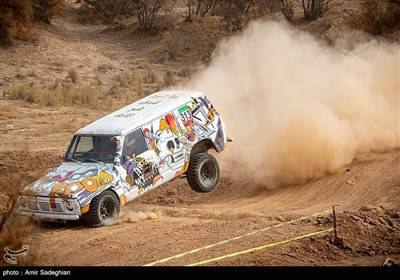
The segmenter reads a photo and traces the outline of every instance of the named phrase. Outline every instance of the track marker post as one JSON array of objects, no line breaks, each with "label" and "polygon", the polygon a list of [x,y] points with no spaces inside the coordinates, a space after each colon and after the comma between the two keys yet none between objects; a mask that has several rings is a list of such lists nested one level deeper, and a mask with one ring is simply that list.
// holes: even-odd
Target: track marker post
[{"label": "track marker post", "polygon": [[335,245],[339,244],[339,242],[337,234],[337,230],[336,215],[335,206],[339,206],[338,205],[334,205],[332,206],[333,220],[334,236],[334,243]]}]

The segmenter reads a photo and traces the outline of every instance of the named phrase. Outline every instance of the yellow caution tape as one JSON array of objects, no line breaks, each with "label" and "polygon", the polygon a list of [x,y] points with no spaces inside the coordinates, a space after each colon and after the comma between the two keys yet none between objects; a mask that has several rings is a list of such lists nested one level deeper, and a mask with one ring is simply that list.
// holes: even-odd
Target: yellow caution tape
[{"label": "yellow caution tape", "polygon": [[184,256],[188,254],[192,254],[198,252],[198,251],[208,249],[218,245],[221,245],[227,243],[231,241],[237,240],[241,238],[253,235],[257,233],[265,231],[271,229],[280,227],[284,225],[290,224],[294,222],[299,221],[315,216],[326,214],[331,212],[331,210],[327,210],[322,212],[316,213],[296,219],[295,219],[278,224],[271,226],[258,230],[245,234],[238,236],[225,240],[212,244],[202,247],[201,247],[185,252],[169,257],[150,263],[143,265],[144,266],[151,266],[169,261],[173,259],[179,258]]},{"label": "yellow caution tape", "polygon": [[320,234],[329,232],[333,230],[333,228],[329,228],[329,229],[316,232],[309,233],[307,234],[282,241],[269,244],[245,250],[238,252],[233,253],[210,259],[191,264],[185,266],[196,266],[220,260],[232,257],[249,253],[255,251],[262,250],[267,248],[276,246],[295,241],[301,239]]}]

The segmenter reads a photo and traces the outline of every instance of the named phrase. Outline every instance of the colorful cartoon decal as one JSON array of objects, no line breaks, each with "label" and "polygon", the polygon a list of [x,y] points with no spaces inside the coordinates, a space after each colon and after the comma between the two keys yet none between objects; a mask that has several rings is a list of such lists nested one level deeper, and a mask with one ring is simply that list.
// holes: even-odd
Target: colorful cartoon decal
[{"label": "colorful cartoon decal", "polygon": [[165,180],[169,178],[168,173],[176,177],[185,173],[189,164],[190,152],[193,146],[201,140],[209,139],[215,143],[217,151],[221,151],[224,147],[224,134],[221,121],[217,112],[206,97],[194,99],[189,103],[182,106],[161,118],[154,121],[143,128],[143,133],[147,142],[149,147],[154,151],[158,159],[158,168],[159,174],[166,176]]},{"label": "colorful cartoon decal", "polygon": [[68,198],[74,195],[79,201],[82,207],[88,203],[98,192],[104,189],[106,185],[113,181],[113,176],[110,174],[108,166],[104,166],[104,170],[99,170],[97,166],[82,166],[78,168],[74,165],[73,168],[76,170],[67,170],[68,167],[63,165],[55,169],[45,176],[30,185],[23,194],[27,195],[31,195],[33,194],[41,196],[49,196],[49,206],[53,209],[57,207],[55,202],[57,197],[62,197],[68,209]]},{"label": "colorful cartoon decal", "polygon": [[155,151],[158,156],[160,152],[160,151],[155,144],[155,141],[161,141],[161,138],[153,133],[154,132],[151,132],[149,128],[145,128],[143,131],[144,135],[148,142],[150,148]]},{"label": "colorful cartoon decal", "polygon": [[215,145],[216,150],[219,152],[223,150],[225,146],[223,126],[222,125],[222,121],[217,111],[213,106],[206,96],[204,96],[197,99],[194,99],[192,105],[192,113],[195,120],[195,129],[199,137],[198,141],[205,139],[209,139],[213,141]]},{"label": "colorful cartoon decal", "polygon": [[138,157],[133,158],[135,159],[131,159],[122,164],[122,166],[127,172],[126,180],[131,187],[137,186],[139,189],[139,194],[148,187],[155,185],[157,181],[161,179],[160,173],[158,167],[159,166],[152,162],[145,162],[144,158]]}]

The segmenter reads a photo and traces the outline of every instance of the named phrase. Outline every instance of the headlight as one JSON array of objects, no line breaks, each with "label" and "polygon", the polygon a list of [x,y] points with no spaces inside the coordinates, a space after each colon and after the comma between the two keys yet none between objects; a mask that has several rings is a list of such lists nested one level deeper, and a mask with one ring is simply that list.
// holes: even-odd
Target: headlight
[{"label": "headlight", "polygon": [[73,210],[73,206],[71,202],[69,200],[65,202],[65,207],[70,211],[71,211]]},{"label": "headlight", "polygon": [[22,207],[26,207],[27,206],[27,202],[25,198],[21,197],[20,196],[19,203]]}]

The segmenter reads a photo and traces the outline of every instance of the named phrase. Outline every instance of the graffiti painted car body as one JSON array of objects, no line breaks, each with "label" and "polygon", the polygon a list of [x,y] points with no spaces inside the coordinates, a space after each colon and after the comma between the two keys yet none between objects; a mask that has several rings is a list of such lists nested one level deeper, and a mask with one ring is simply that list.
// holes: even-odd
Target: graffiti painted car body
[{"label": "graffiti painted car body", "polygon": [[180,91],[162,91],[150,95],[104,117],[90,124],[76,132],[67,150],[62,164],[43,177],[27,186],[19,197],[19,213],[23,215],[32,215],[40,219],[51,220],[76,220],[82,217],[86,220],[89,226],[98,226],[118,215],[120,206],[157,187],[186,173],[189,186],[196,191],[209,192],[215,188],[219,179],[219,167],[215,158],[207,152],[211,149],[221,153],[229,140],[223,120],[206,96],[202,92]]}]

